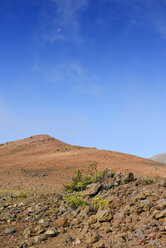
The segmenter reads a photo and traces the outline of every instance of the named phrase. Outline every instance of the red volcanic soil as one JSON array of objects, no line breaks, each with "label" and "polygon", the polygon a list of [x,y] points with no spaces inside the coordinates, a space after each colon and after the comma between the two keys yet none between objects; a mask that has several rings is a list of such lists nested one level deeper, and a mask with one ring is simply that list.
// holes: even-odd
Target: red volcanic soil
[{"label": "red volcanic soil", "polygon": [[74,170],[80,169],[83,171],[87,171],[90,164],[98,164],[98,169],[109,168],[123,172],[130,170],[137,176],[147,175],[152,176],[156,175],[163,176],[166,174],[166,165],[150,160],[122,153],[103,150],[99,150],[94,148],[89,148],[74,146],[65,143],[55,139],[47,135],[37,135],[21,140],[6,143],[0,146],[0,190],[19,190],[23,189],[28,190],[54,191],[55,188],[61,187],[63,183],[67,182],[73,174]]}]

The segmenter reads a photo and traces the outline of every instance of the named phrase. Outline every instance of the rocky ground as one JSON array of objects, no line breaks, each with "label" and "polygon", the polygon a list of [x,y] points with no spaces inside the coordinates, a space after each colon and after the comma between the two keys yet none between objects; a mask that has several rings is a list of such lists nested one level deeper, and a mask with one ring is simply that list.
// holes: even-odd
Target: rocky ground
[{"label": "rocky ground", "polygon": [[[116,174],[109,170],[107,180],[89,185],[87,189],[82,192],[82,196],[86,199],[86,205],[73,209],[68,202],[68,197],[63,191],[59,192],[39,194],[30,193],[24,194],[24,191],[18,195],[15,193],[8,193],[1,192],[0,201],[0,247],[16,248],[37,247],[43,248],[60,247],[101,248],[146,247],[166,247],[166,177],[163,178],[159,177],[154,178],[144,177],[134,178],[134,176],[130,171],[123,174],[116,172]],[[102,199],[100,206],[95,207],[91,203],[97,201]],[[25,196],[27,198],[20,198]]]}]

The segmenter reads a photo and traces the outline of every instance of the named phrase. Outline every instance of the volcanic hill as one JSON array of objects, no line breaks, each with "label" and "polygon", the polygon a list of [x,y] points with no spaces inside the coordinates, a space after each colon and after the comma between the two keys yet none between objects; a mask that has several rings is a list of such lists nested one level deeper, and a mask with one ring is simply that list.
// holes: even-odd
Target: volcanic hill
[{"label": "volcanic hill", "polygon": [[155,176],[153,175],[164,176],[166,173],[166,165],[161,163],[139,157],[118,152],[109,151],[70,145],[47,135],[37,135],[28,138],[3,144],[0,145],[0,185],[1,189],[16,190],[24,189],[33,190],[52,191],[56,188],[60,188],[62,184],[67,182],[72,176],[74,171],[79,169],[84,172],[86,172],[91,164],[95,164],[98,170],[106,168],[111,168],[116,171],[126,172],[128,170],[133,172],[137,176]]}]

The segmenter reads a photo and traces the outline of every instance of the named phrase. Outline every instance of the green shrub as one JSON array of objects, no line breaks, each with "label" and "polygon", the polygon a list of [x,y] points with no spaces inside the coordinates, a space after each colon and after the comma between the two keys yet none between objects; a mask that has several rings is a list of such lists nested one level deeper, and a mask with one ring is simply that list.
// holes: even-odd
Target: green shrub
[{"label": "green shrub", "polygon": [[64,186],[64,190],[67,192],[74,192],[72,191],[76,190],[76,186],[74,182],[72,180],[69,184],[65,184]]},{"label": "green shrub", "polygon": [[81,182],[83,177],[81,172],[82,171],[79,170],[75,171],[74,176],[72,180],[75,184],[76,186],[77,184],[77,183]]},{"label": "green shrub", "polygon": [[147,184],[151,184],[153,181],[150,177],[146,176]]},{"label": "green shrub", "polygon": [[27,194],[26,196],[26,192],[22,191],[20,191],[17,195],[18,198],[26,198]]},{"label": "green shrub", "polygon": [[67,202],[71,207],[75,209],[79,207],[80,206],[84,206],[86,205],[86,201],[80,193],[74,191],[73,193],[69,193],[67,196]]},{"label": "green shrub", "polygon": [[104,175],[103,171],[98,171],[100,172],[96,172],[96,173],[92,179],[92,180],[94,183],[101,182],[103,181],[103,177]]},{"label": "green shrub", "polygon": [[91,184],[93,181],[93,176],[89,174],[88,174],[82,178],[83,183],[86,185]]},{"label": "green shrub", "polygon": [[68,192],[79,191],[85,190],[89,184],[93,183],[102,182],[106,179],[107,173],[108,170],[106,169],[103,171],[96,172],[93,174],[90,172],[88,172],[84,177],[82,174],[80,170],[76,171],[72,180],[69,184],[64,185],[64,190]]},{"label": "green shrub", "polygon": [[83,182],[78,182],[76,186],[76,189],[79,191],[84,189],[85,187],[85,183]]},{"label": "green shrub", "polygon": [[65,184],[64,186],[64,190],[68,192],[79,191],[86,189],[86,187],[89,183],[89,179],[83,176],[80,170],[79,170],[75,172],[71,182],[69,184]]},{"label": "green shrub", "polygon": [[109,202],[104,200],[104,199],[101,198],[101,196],[96,197],[98,198],[92,200],[91,202],[91,206],[95,208],[96,209],[97,209],[102,206],[109,207]]}]

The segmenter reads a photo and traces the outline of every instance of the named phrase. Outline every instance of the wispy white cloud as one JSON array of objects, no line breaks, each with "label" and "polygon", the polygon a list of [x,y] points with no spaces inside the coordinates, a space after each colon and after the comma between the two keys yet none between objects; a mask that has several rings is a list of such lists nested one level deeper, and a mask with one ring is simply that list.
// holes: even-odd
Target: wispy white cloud
[{"label": "wispy white cloud", "polygon": [[41,22],[45,22],[43,24],[43,37],[45,41],[54,42],[58,40],[70,40],[76,42],[81,42],[82,38],[80,34],[80,16],[82,11],[85,10],[88,5],[89,0],[49,0],[48,8],[45,8],[45,5],[42,11],[42,18]]},{"label": "wispy white cloud", "polygon": [[120,15],[124,15],[125,18],[128,17],[131,25],[138,28],[149,30],[160,35],[161,37],[166,38],[166,1],[164,0],[113,0],[105,0],[105,2],[114,3],[114,6],[116,6],[120,9],[121,6],[121,11],[117,14],[117,18],[122,16]]},{"label": "wispy white cloud", "polygon": [[92,95],[96,97],[101,97],[103,94],[102,82],[100,78],[95,73],[95,75],[87,69],[84,67],[78,62],[74,62],[72,63],[68,63],[60,64],[46,71],[43,70],[38,68],[36,70],[44,76],[45,80],[60,86],[66,86],[70,88],[73,92],[84,94]]}]

